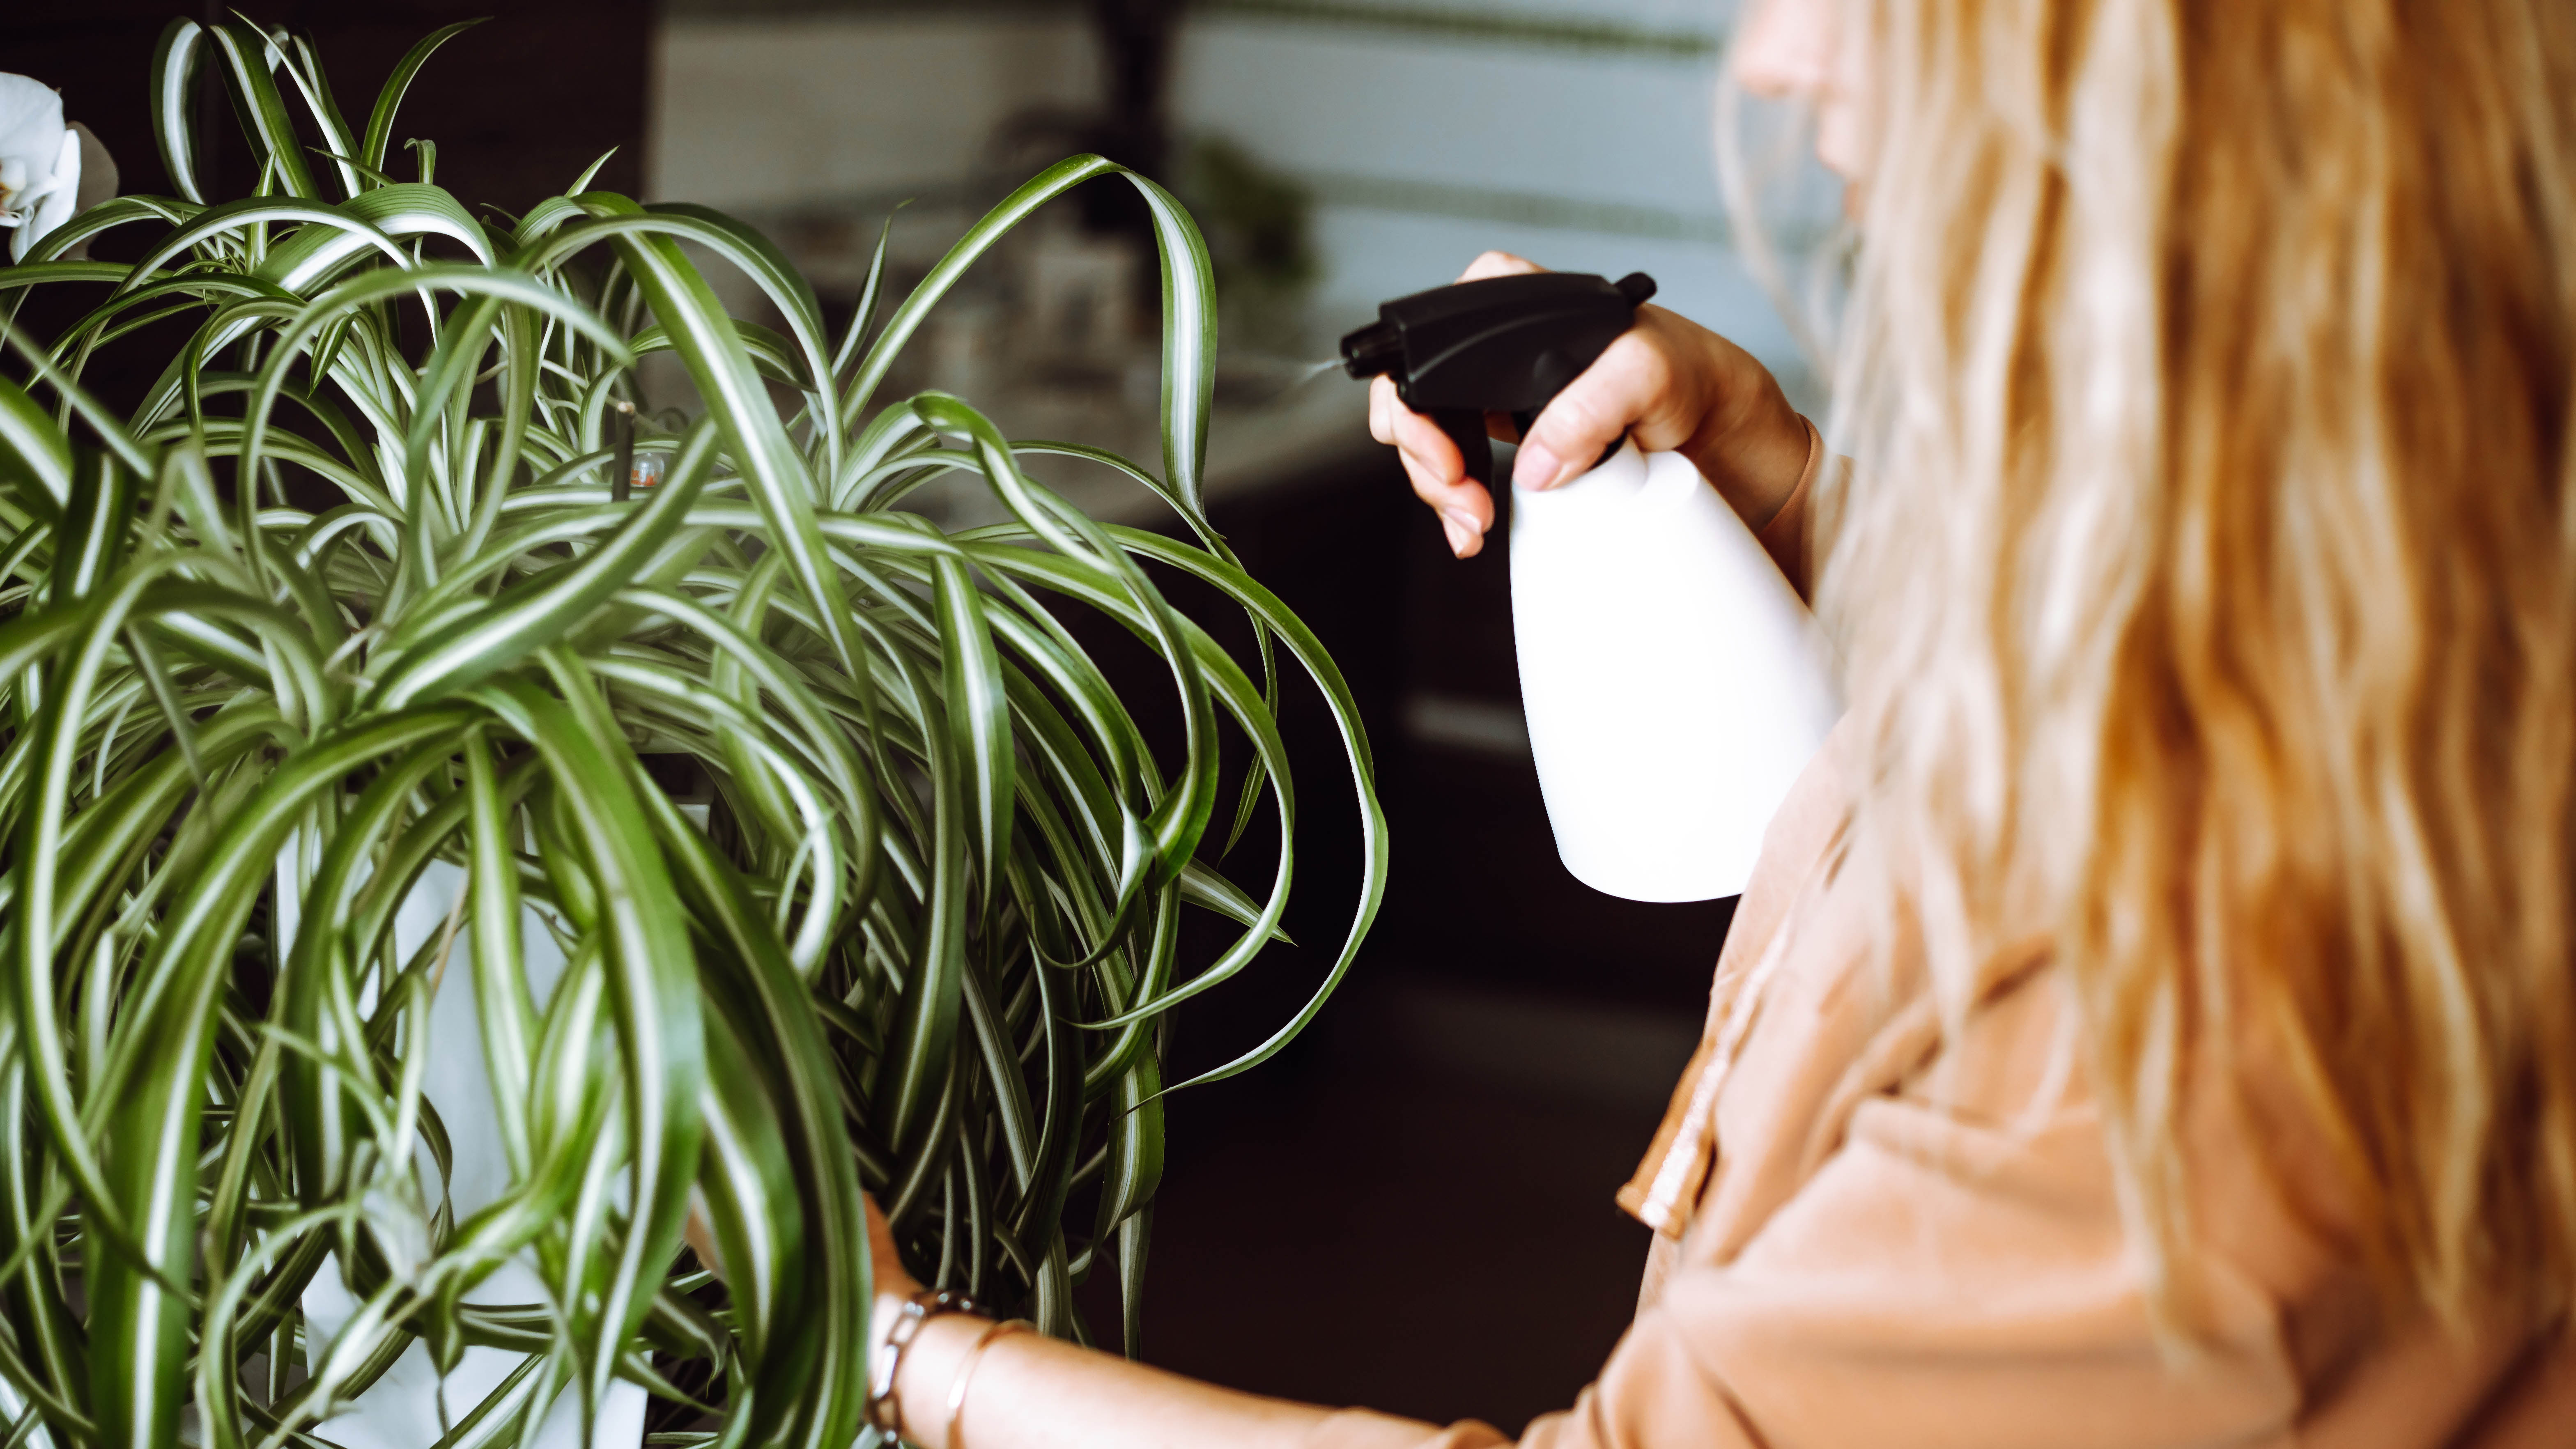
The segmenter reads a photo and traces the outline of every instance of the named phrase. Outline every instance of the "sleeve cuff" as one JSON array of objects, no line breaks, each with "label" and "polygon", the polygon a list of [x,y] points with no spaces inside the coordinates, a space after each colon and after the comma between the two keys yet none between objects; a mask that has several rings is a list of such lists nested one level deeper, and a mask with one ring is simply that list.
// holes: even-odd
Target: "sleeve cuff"
[{"label": "sleeve cuff", "polygon": [[1828,455],[1819,429],[1801,413],[1799,420],[1809,437],[1809,447],[1800,478],[1769,519],[1752,531],[1768,540],[1771,530],[1787,519],[1804,511],[1803,506]]},{"label": "sleeve cuff", "polygon": [[1816,482],[1832,457],[1814,423],[1800,414],[1800,422],[1806,427],[1810,442],[1807,460],[1800,478],[1773,516],[1753,531],[1758,542],[1780,565],[1802,596],[1806,594],[1810,568],[1808,528]]}]

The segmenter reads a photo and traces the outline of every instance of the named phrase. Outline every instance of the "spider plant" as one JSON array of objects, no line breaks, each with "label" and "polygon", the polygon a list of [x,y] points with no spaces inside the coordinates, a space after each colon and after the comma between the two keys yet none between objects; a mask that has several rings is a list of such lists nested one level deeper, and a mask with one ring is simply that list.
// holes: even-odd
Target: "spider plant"
[{"label": "spider plant", "polygon": [[[852,324],[833,337],[812,290],[767,239],[722,213],[571,187],[492,226],[433,183],[434,148],[416,143],[418,181],[390,178],[398,104],[451,25],[418,43],[352,127],[308,44],[243,23],[168,28],[150,78],[173,195],[93,207],[0,274],[11,316],[32,287],[73,289],[95,306],[50,340],[10,325],[0,392],[0,922],[0,1378],[13,1402],[6,1443],[137,1445],[225,1445],[304,1443],[417,1343],[443,1372],[477,1344],[526,1356],[487,1398],[445,1405],[442,1443],[510,1442],[561,1400],[592,1407],[620,1380],[720,1422],[710,1441],[843,1446],[860,1434],[869,1280],[863,1188],[922,1271],[1083,1336],[1070,1291],[1089,1273],[1115,1272],[1130,1343],[1163,1144],[1163,1026],[1174,1005],[1243,972],[1278,933],[1293,868],[1294,797],[1275,715],[1284,653],[1329,702],[1357,789],[1368,868],[1324,989],[1223,1077],[1272,1055],[1317,1013],[1375,914],[1387,848],[1355,705],[1316,637],[1237,564],[1200,504],[1215,339],[1208,260],[1192,220],[1156,183],[1091,156],[1043,172],[978,222],[908,298],[883,306],[884,244]],[[1134,185],[1154,213],[1165,281],[1160,469],[1070,444],[1013,440],[956,396],[880,397],[896,353],[977,256],[1043,203],[1091,180]],[[450,1170],[464,1150],[431,1092],[430,1012],[442,993],[468,993],[504,1171],[486,1202],[459,1204]],[[1095,523],[1029,476],[1034,460],[1113,470],[1165,500],[1197,542]],[[1091,611],[1158,656],[1179,744],[1157,750],[1068,619]],[[121,417],[81,386],[91,359],[173,316],[195,324],[137,408]],[[224,85],[258,164],[250,196],[204,194],[191,86]],[[949,534],[895,505],[925,480],[962,471],[992,488],[1013,522]],[[705,411],[676,432],[634,431],[635,359],[660,349],[684,362]],[[1167,602],[1145,565],[1202,582],[1252,625],[1244,660]],[[1280,848],[1265,894],[1238,889],[1211,866],[1268,801]],[[786,318],[783,332],[729,318],[682,243],[746,274]],[[74,243],[128,226],[151,235],[135,264],[61,260]],[[357,1304],[326,1334],[303,1307],[327,1265]],[[1210,960],[1181,961],[1185,910],[1230,919]],[[728,1271],[719,1286],[681,1245],[694,1201]],[[439,880],[454,883],[430,931],[397,924]],[[1249,762],[1239,788],[1219,778],[1228,722]],[[662,461],[658,486],[629,488],[636,454]]]}]

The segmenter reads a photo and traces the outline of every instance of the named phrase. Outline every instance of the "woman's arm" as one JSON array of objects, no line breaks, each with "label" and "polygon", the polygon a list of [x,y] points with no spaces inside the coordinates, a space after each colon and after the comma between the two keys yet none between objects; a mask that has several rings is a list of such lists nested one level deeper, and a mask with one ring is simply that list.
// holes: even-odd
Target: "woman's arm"
[{"label": "woman's arm", "polygon": [[1227,1390],[1029,1332],[1007,1333],[986,1343],[972,1369],[969,1392],[952,1427],[948,1405],[970,1351],[991,1324],[980,1318],[947,1314],[927,1322],[903,1355],[895,1389],[906,1441],[926,1449],[1256,1449],[1298,1449],[1331,1414],[1321,1408]]},{"label": "woman's arm", "polygon": [[[2350,1419],[2464,1426],[2510,1373],[2529,1338],[2520,1329],[2451,1342],[2429,1321],[2395,1342],[2367,1320],[2368,1291],[2355,1272],[2300,1267],[2320,1253],[2246,1164],[2241,1119],[2221,1113],[2209,1192],[2193,1204],[2238,1249],[2201,1255],[2186,1267],[2203,1334],[2179,1359],[2158,1336],[2139,1259],[2127,1246],[2096,1106],[2082,1072],[2061,1070],[2072,990],[2046,966],[1997,989],[1948,1040],[1928,1002],[1887,998],[1869,923],[1839,911],[1830,890],[1796,914],[1795,950],[1715,1112],[1728,1149],[1658,1290],[1570,1412],[1543,1416],[1523,1431],[1521,1449],[1748,1449],[1808,1445],[2004,1449],[2274,1442],[2321,1405]],[[1231,1392],[1024,1332],[992,1338],[969,1366],[988,1320],[951,1314],[929,1319],[900,1358],[894,1394],[906,1440],[927,1449],[1493,1449],[1509,1441],[1482,1424],[1434,1425]],[[2291,1317],[2345,1335],[2354,1356],[2328,1402],[2310,1397],[2280,1326]],[[895,1257],[871,1203],[880,1342],[915,1284]],[[2407,1442],[2498,1444],[2441,1432]],[[962,1379],[967,1389],[951,1433],[950,1402]]]},{"label": "woman's arm", "polygon": [[[1324,1408],[1224,1389],[1027,1331],[993,1333],[993,1321],[959,1312],[927,1318],[899,1354],[892,1394],[904,1442],[922,1449],[1093,1449],[1302,1449],[1336,1413]],[[876,1302],[870,1341],[882,1355],[906,1301],[923,1291],[892,1247],[892,1233],[872,1197],[865,1200]],[[1363,1421],[1409,1449],[1444,1438],[1434,1426],[1377,1415],[1343,1414],[1344,1422]],[[693,1212],[685,1225],[688,1242],[701,1261],[721,1277],[724,1271],[706,1221]],[[1445,1441],[1460,1445],[1499,1445],[1508,1441],[1479,1424],[1453,1427]]]},{"label": "woman's arm", "polygon": [[[1718,1112],[1731,1163],[1705,1195],[1662,1286],[1569,1412],[1542,1416],[1521,1434],[1520,1449],[1748,1449],[1807,1445],[2000,1449],[2275,1442],[2321,1405],[2379,1424],[2398,1408],[2422,1425],[2464,1425],[2514,1363],[2522,1338],[2508,1334],[2443,1345],[2438,1326],[2423,1325],[2414,1362],[2366,1328],[2353,1327],[2358,1366],[2330,1403],[2306,1397],[2282,1332],[2285,1307],[2345,1314],[2353,1278],[2330,1275],[2290,1294],[2250,1276],[2233,1253],[2206,1253],[2187,1268],[2204,1335],[2179,1358],[2157,1336],[2140,1263],[2123,1234],[2096,1105],[2081,1074],[2054,1070],[2073,993],[2049,968],[2034,969],[1980,1004],[1946,1050],[1929,1004],[1899,1010],[1860,985],[1866,965],[1819,971],[1809,958],[1781,975],[1764,1037],[1738,1063]],[[1490,1449],[1507,1441],[1482,1425],[1434,1426],[1232,1394],[1023,1333],[993,1341],[973,1373],[955,1441],[944,1436],[947,1397],[981,1320],[933,1319],[903,1364],[900,1391],[908,1432],[927,1449],[1042,1449],[1118,1445],[1331,1449]],[[2272,1271],[2312,1250],[2255,1186],[2196,1198],[2196,1207]],[[1806,915],[1801,938],[1836,961],[1867,962],[1865,923]],[[2239,1141],[2212,1160],[2235,1168],[2248,1160]],[[2251,1185],[2258,1174],[2236,1169],[2219,1180]],[[2447,1430],[2406,1441],[2453,1443]]]},{"label": "woman's arm", "polygon": [[[1228,1390],[1024,1330],[987,1338],[991,1320],[964,1314],[944,1314],[926,1320],[899,1356],[893,1394],[905,1442],[926,1449],[1215,1449],[1298,1449],[1334,1414],[1323,1408]],[[921,1290],[892,1248],[892,1233],[871,1197],[866,1207],[877,1305],[871,1339],[881,1353],[904,1302]],[[715,1264],[712,1242],[693,1215],[689,1238],[703,1261]],[[1433,1426],[1386,1419],[1408,1443],[1437,1435]]]}]

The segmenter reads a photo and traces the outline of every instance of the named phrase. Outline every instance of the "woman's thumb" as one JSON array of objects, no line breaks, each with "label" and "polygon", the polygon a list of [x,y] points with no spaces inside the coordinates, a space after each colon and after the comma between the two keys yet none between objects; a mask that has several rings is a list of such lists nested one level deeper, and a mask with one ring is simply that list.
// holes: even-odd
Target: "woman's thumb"
[{"label": "woman's thumb", "polygon": [[1572,382],[1542,411],[1523,439],[1512,471],[1515,486],[1534,492],[1556,487],[1590,470],[1623,437],[1631,421],[1630,409],[1620,406],[1617,379],[1596,366]]}]

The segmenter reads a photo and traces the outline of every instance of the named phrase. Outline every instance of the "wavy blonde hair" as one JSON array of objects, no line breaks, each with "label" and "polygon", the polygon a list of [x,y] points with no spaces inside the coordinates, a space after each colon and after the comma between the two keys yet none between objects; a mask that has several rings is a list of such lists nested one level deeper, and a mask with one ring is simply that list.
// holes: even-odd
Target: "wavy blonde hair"
[{"label": "wavy blonde hair", "polygon": [[2268,1080],[2286,1091],[2236,1093],[2295,1208],[2365,1261],[2398,1304],[2456,1320],[2508,1278],[2558,1307],[2576,1299],[2576,1001],[2571,983],[2571,766],[2576,766],[2576,527],[2569,489],[2576,271],[2576,7],[2559,0],[1851,0],[1846,36],[1862,38],[1875,118],[1837,387],[1853,479],[1824,498],[1821,603],[1845,642],[1868,760],[1850,864],[1924,930],[1935,990],[1955,1023],[2023,941],[2044,935],[2080,1002],[2080,1050],[2098,1092],[2132,1230],[2165,1294],[2195,1240],[2184,1141],[2190,1082]]}]

